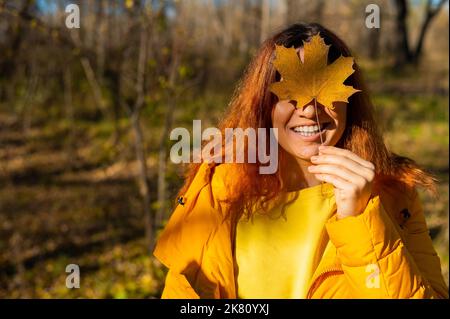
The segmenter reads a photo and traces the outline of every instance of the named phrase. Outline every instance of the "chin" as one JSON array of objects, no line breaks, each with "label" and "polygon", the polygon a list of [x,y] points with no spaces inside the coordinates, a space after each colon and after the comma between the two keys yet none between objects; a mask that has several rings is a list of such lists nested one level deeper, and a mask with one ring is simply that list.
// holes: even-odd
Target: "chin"
[{"label": "chin", "polygon": [[[299,147],[298,143],[293,143],[293,147],[291,148],[293,151],[291,154],[300,159],[310,161],[310,158],[315,155],[318,155],[319,151],[318,149],[321,144],[320,139],[319,141],[315,141]],[[324,145],[334,145],[334,143],[330,143],[331,138],[325,138],[323,144]]]},{"label": "chin", "polygon": [[318,148],[320,145],[320,143],[315,143],[309,145],[303,146],[300,148],[298,148],[298,146],[293,155],[298,158],[301,159],[309,161],[311,157],[318,154]]}]

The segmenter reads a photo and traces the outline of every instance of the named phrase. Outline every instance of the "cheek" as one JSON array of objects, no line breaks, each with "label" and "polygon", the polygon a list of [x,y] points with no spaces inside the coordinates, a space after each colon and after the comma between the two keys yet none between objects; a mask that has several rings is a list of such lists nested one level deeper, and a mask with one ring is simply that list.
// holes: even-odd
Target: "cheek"
[{"label": "cheek", "polygon": [[346,126],[346,122],[347,106],[346,104],[341,104],[343,105],[338,105],[335,107],[335,111],[330,111],[329,115],[334,121],[336,125],[336,128],[334,129],[333,136],[334,139],[339,139],[342,135],[344,131]]},{"label": "cheek", "polygon": [[285,127],[289,120],[291,116],[292,112],[286,105],[281,105],[284,103],[277,103],[274,107],[272,111],[272,123],[274,128],[278,128],[281,129]]},{"label": "cheek", "polygon": [[289,138],[286,134],[285,128],[291,116],[293,111],[291,111],[289,107],[285,105],[281,105],[284,103],[277,103],[272,110],[272,126],[278,129],[277,140],[281,147],[284,149],[288,148],[288,142]]}]

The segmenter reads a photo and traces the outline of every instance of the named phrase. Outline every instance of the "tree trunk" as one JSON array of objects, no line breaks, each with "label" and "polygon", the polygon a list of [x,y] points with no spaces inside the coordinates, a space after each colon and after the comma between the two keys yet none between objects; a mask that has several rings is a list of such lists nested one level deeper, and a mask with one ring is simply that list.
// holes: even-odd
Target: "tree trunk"
[{"label": "tree trunk", "polygon": [[287,10],[286,9],[287,14],[286,18],[287,20],[287,24],[290,24],[298,22],[299,16],[299,5],[298,7],[299,1],[297,0],[286,0],[286,4]]},{"label": "tree trunk", "polygon": [[173,35],[174,37],[172,45],[172,62],[170,67],[168,83],[167,98],[167,107],[165,117],[163,132],[160,142],[159,148],[158,171],[158,183],[157,194],[158,208],[156,216],[156,223],[157,227],[161,226],[166,210],[166,181],[167,159],[167,141],[169,138],[170,129],[172,125],[173,116],[176,106],[177,95],[176,90],[178,69],[180,61],[180,57],[179,53],[180,47],[179,40],[177,35]]},{"label": "tree trunk", "polygon": [[323,18],[323,15],[325,7],[325,1],[323,0],[317,0],[316,6],[315,7],[313,11],[313,15],[316,21],[321,22],[322,22]]},{"label": "tree trunk", "polygon": [[144,91],[145,77],[145,70],[147,54],[147,22],[143,21],[141,25],[138,62],[137,70],[136,89],[137,95],[135,104],[132,111],[132,124],[135,135],[135,147],[136,155],[139,167],[139,174],[138,179],[140,191],[143,200],[144,220],[146,241],[151,254],[154,247],[154,221],[155,217],[152,213],[150,205],[150,187],[149,187],[147,170],[146,155],[142,130],[139,122],[141,111],[144,105],[145,89]]},{"label": "tree trunk", "polygon": [[369,34],[368,48],[369,50],[368,54],[369,58],[373,60],[377,60],[379,58],[380,54],[380,39],[381,33],[379,28],[373,28],[368,30]]},{"label": "tree trunk", "polygon": [[411,58],[412,62],[416,64],[420,62],[420,59],[422,55],[422,50],[425,37],[431,23],[446,1],[447,0],[441,0],[437,5],[435,9],[431,8],[432,0],[428,0],[426,8],[426,15],[423,23],[421,27],[416,47],[414,51]]},{"label": "tree trunk", "polygon": [[138,182],[140,194],[142,198],[143,202],[144,221],[145,229],[145,234],[146,242],[151,253],[153,251],[154,243],[154,222],[151,210],[150,203],[150,189],[148,181],[148,173],[146,159],[146,154],[144,144],[144,140],[142,130],[140,124],[140,118],[139,113],[134,113],[132,117],[132,125],[134,133],[135,140],[134,141],[135,152],[139,168],[138,177]]},{"label": "tree trunk", "polygon": [[262,0],[261,5],[261,13],[260,34],[260,43],[262,43],[267,37],[269,32],[270,22],[270,1],[268,0]]},{"label": "tree trunk", "polygon": [[103,114],[105,116],[107,116],[107,114],[103,99],[100,85],[97,80],[95,76],[95,74],[91,64],[88,58],[86,57],[81,57],[81,63],[85,74],[91,89],[96,104],[99,109]]},{"label": "tree trunk", "polygon": [[396,42],[396,46],[395,68],[399,68],[405,64],[409,63],[411,60],[411,56],[408,38],[408,29],[407,24],[408,6],[405,0],[396,0],[395,2],[397,7],[396,22],[396,31],[397,37]]},{"label": "tree trunk", "polygon": [[73,106],[72,89],[72,76],[70,68],[66,68],[63,72],[64,86],[64,94],[65,110],[65,114],[66,118],[71,125],[73,124],[74,112]]},{"label": "tree trunk", "polygon": [[166,192],[167,188],[166,183],[167,157],[167,141],[169,137],[170,129],[172,125],[173,118],[173,114],[176,107],[176,98],[172,96],[168,96],[168,101],[164,124],[163,133],[161,137],[159,148],[158,167],[158,177],[157,194],[158,208],[156,216],[156,227],[161,227],[164,219],[166,210]]},{"label": "tree trunk", "polygon": [[39,79],[37,75],[32,75],[28,85],[27,90],[25,97],[23,101],[22,109],[21,114],[22,112],[22,126],[23,132],[26,136],[31,126],[32,113],[33,109],[33,104],[32,106],[34,96],[38,85]]},{"label": "tree trunk", "polygon": [[[107,117],[108,113],[104,102],[100,84],[96,77],[94,70],[90,61],[88,57],[81,55],[80,60],[81,64],[87,80],[91,89],[94,99],[96,106],[105,117]],[[83,53],[83,45],[79,33],[70,32],[70,35],[75,46]]]},{"label": "tree trunk", "polygon": [[76,139],[75,135],[74,116],[73,100],[72,87],[72,73],[70,68],[65,68],[63,72],[64,96],[64,114],[69,126],[69,142],[67,145],[67,154],[70,161],[73,167],[76,162],[77,156],[75,143]]},{"label": "tree trunk", "polygon": [[396,53],[395,68],[400,68],[406,64],[410,64],[412,63],[417,64],[421,58],[424,39],[429,28],[431,22],[447,1],[448,0],[440,0],[434,8],[432,6],[433,0],[428,0],[426,7],[424,20],[421,26],[420,32],[415,50],[411,50],[408,40],[408,29],[407,25],[408,5],[406,0],[396,0],[397,13],[396,20],[397,37],[396,42]]}]

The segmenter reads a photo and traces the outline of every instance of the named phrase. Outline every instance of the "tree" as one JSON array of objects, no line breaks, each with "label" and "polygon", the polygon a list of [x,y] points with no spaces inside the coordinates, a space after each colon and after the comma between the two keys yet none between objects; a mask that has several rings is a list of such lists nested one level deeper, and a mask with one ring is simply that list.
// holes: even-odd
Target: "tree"
[{"label": "tree", "polygon": [[421,25],[419,34],[416,45],[413,49],[409,42],[409,31],[407,23],[407,19],[409,10],[407,0],[395,0],[395,4],[397,9],[396,18],[396,24],[397,34],[396,45],[397,49],[396,52],[395,67],[400,68],[407,64],[418,64],[422,55],[423,43],[431,22],[447,1],[448,0],[439,0],[438,2],[431,0],[427,0],[424,19]]},{"label": "tree", "polygon": [[127,105],[132,127],[134,134],[134,146],[139,168],[139,172],[137,177],[139,186],[139,190],[143,201],[144,219],[146,241],[151,252],[153,251],[154,241],[154,226],[155,218],[152,212],[150,202],[150,188],[148,178],[147,158],[144,143],[144,137],[140,121],[141,113],[145,103],[145,85],[148,38],[147,29],[148,31],[148,25],[147,16],[144,10],[144,14],[140,17],[140,34],[136,78],[135,86],[136,96],[134,105]]}]

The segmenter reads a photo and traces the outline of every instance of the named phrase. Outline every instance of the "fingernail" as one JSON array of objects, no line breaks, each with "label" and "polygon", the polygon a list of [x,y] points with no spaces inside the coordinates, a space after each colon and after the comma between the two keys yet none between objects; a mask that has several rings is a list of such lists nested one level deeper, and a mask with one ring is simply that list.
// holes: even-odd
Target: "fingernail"
[{"label": "fingernail", "polygon": [[314,167],[315,166],[308,166],[308,170],[312,170]]},{"label": "fingernail", "polygon": [[325,145],[321,145],[320,144],[319,149],[324,149],[327,147]]},{"label": "fingernail", "polygon": [[312,161],[316,161],[318,158],[318,156],[312,156],[311,159]]}]

